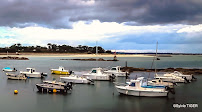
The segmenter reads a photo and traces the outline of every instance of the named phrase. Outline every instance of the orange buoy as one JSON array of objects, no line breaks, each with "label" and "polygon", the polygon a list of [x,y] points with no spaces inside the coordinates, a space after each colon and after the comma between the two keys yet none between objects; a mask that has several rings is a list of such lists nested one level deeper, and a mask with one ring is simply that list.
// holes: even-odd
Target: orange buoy
[{"label": "orange buoy", "polygon": [[14,94],[18,94],[18,90],[14,90]]}]

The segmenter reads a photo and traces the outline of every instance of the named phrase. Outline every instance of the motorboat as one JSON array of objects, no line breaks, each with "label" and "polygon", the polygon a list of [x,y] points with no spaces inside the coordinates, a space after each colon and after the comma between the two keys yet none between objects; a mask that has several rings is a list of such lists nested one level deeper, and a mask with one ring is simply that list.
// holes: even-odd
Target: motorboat
[{"label": "motorboat", "polygon": [[160,75],[162,76],[160,76],[156,74],[154,77],[154,79],[160,79],[165,82],[169,82],[178,83],[185,83],[190,82],[185,78],[184,78],[177,76],[173,75],[169,76]]},{"label": "motorboat", "polygon": [[6,67],[2,69],[2,71],[7,72],[14,72],[18,71],[14,68]]},{"label": "motorboat", "polygon": [[64,67],[60,66],[59,67],[58,69],[51,69],[51,73],[53,74],[64,75],[69,75],[73,72],[69,70],[65,70]]},{"label": "motorboat", "polygon": [[24,75],[20,74],[19,75],[7,73],[6,74],[8,78],[8,79],[15,80],[26,80],[28,78]]},{"label": "motorboat", "polygon": [[197,79],[192,75],[185,75],[182,73],[178,71],[174,71],[173,73],[167,73],[163,75],[166,76],[174,76],[172,75],[184,78],[186,81],[186,79],[190,81],[193,80]]},{"label": "motorboat", "polygon": [[71,83],[67,83],[64,85],[49,84],[48,83],[36,84],[36,86],[39,92],[52,92],[63,93],[67,93],[68,90],[72,90],[72,83],[70,82]]},{"label": "motorboat", "polygon": [[48,80],[43,81],[44,84],[48,84],[59,85],[63,86],[67,83],[64,82],[53,80],[54,81]]},{"label": "motorboat", "polygon": [[113,74],[105,73],[103,69],[101,68],[93,68],[89,73],[85,74],[82,75],[86,78],[87,78],[87,77],[93,80],[107,80],[105,81],[113,80],[115,77]]},{"label": "motorboat", "polygon": [[130,83],[126,85],[123,85],[115,84],[115,86],[118,92],[122,94],[136,96],[142,96],[155,97],[159,97],[168,96],[169,90],[169,88],[165,86],[155,86],[147,85],[147,83],[145,82],[143,82],[144,77],[140,77],[135,80],[130,80]]},{"label": "motorboat", "polygon": [[[174,88],[174,85],[176,85],[176,83],[169,82],[165,82],[160,79],[157,79],[149,80],[145,78],[144,77],[144,82],[149,86],[154,86],[159,87],[166,86],[170,88]],[[131,79],[131,80],[128,81],[127,79],[126,84],[130,84],[131,81],[135,79]]]},{"label": "motorboat", "polygon": [[164,82],[163,80],[159,79],[155,79],[147,81],[148,86],[149,85],[156,86],[168,86],[170,88],[174,88],[174,85],[176,85],[176,83],[168,82]]},{"label": "motorboat", "polygon": [[36,72],[36,69],[34,68],[26,68],[27,71],[20,71],[20,74],[24,75],[28,78],[42,78],[47,75],[44,75],[47,73]]},{"label": "motorboat", "polygon": [[82,84],[90,84],[94,83],[94,81],[87,77],[85,78],[86,77],[81,77],[77,75],[72,75],[74,74],[71,75],[67,77],[61,77],[59,78],[63,81],[75,83]]},{"label": "motorboat", "polygon": [[115,66],[117,67],[113,67],[109,70],[103,72],[113,74],[118,77],[120,76],[123,76],[124,77],[129,75],[128,72],[122,72],[121,70],[121,66]]}]

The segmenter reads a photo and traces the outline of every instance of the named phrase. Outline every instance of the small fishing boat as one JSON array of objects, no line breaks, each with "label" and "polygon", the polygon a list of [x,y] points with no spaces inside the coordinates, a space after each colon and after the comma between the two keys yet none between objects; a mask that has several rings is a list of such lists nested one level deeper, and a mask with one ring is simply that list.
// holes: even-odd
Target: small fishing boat
[{"label": "small fishing boat", "polygon": [[15,80],[26,80],[28,78],[26,76],[21,74],[19,75],[7,73],[6,74],[8,78],[8,79]]},{"label": "small fishing boat", "polygon": [[36,84],[36,86],[39,92],[52,92],[63,93],[67,93],[67,91],[72,89],[72,83],[70,82],[71,83],[67,83],[64,85],[49,84],[48,83]]},{"label": "small fishing boat", "polygon": [[108,73],[104,73],[104,70],[101,68],[94,68],[91,70],[92,71],[86,74],[83,74],[83,76],[87,78],[87,77],[93,80],[102,80],[105,81],[103,80],[107,81],[112,80],[116,77],[113,75]]},{"label": "small fishing boat", "polygon": [[90,79],[87,77],[88,78],[77,76],[79,75],[71,75],[67,77],[61,77],[59,78],[63,81],[75,83],[80,84],[90,84],[94,83],[94,81]]},{"label": "small fishing boat", "polygon": [[192,75],[185,75],[182,73],[178,71],[174,71],[173,73],[167,73],[163,75],[166,76],[174,76],[172,75],[180,77],[185,78],[190,81],[193,80],[197,79]]},{"label": "small fishing boat", "polygon": [[131,80],[129,84],[127,85],[120,85],[116,84],[115,86],[118,92],[122,94],[136,96],[142,96],[155,97],[159,97],[168,96],[169,90],[169,88],[165,86],[156,86],[146,85],[145,81],[144,83],[143,81],[144,77],[140,77],[135,80]]},{"label": "small fishing boat", "polygon": [[188,80],[185,78],[184,78],[177,76],[173,75],[169,76],[163,76],[165,75],[160,76],[156,74],[154,77],[156,79],[160,79],[165,82],[169,82],[178,83],[186,83],[190,81]]},{"label": "small fishing boat", "polygon": [[6,67],[2,69],[4,72],[14,72],[18,71],[14,68]]},{"label": "small fishing boat", "polygon": [[170,88],[174,88],[174,84],[175,86],[176,84],[177,83],[165,82],[160,79],[154,79],[147,82],[148,85],[157,86],[168,86]]},{"label": "small fishing boat", "polygon": [[47,73],[36,72],[36,69],[34,68],[26,68],[27,71],[20,71],[20,74],[24,75],[28,78],[42,78],[47,75],[45,74]]},{"label": "small fishing boat", "polygon": [[109,70],[103,72],[113,74],[118,77],[120,76],[121,78],[121,76],[125,77],[125,76],[129,75],[128,72],[122,72],[121,70],[121,66],[115,66],[117,67],[113,67]]},{"label": "small fishing boat", "polygon": [[54,81],[46,80],[42,82],[45,84],[48,84],[59,85],[63,86],[67,83],[64,82],[53,80]]},{"label": "small fishing boat", "polygon": [[73,72],[69,70],[65,70],[64,67],[60,66],[59,67],[58,69],[51,69],[51,73],[54,74],[65,75],[69,75]]}]

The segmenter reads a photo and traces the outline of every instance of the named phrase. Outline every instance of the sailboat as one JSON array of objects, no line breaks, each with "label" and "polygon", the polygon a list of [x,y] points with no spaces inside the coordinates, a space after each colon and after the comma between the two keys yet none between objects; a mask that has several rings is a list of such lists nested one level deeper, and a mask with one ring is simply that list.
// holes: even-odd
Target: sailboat
[{"label": "sailboat", "polygon": [[[157,74],[156,69],[156,63],[155,66],[155,74],[154,78],[158,80],[162,80],[162,82],[170,82],[174,83],[181,82],[185,82],[189,81],[185,79],[187,78],[178,77],[180,76],[173,75],[167,76],[169,75],[163,75],[161,76]],[[156,50],[156,57],[155,55],[154,59],[157,60],[157,55],[158,43],[157,41]]]}]

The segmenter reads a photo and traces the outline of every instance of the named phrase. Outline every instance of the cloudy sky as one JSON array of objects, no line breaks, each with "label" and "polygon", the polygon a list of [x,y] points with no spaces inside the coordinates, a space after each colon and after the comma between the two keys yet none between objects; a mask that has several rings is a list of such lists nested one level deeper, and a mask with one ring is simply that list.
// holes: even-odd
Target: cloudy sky
[{"label": "cloudy sky", "polygon": [[49,43],[62,44],[68,44],[73,46],[84,45],[94,46],[97,40],[99,45],[106,49],[136,52],[150,52],[154,51],[157,40],[159,44],[159,52],[193,53],[202,53],[202,0],[0,0],[0,47],[9,46],[16,43],[20,43],[23,45],[40,45],[45,46]]}]

